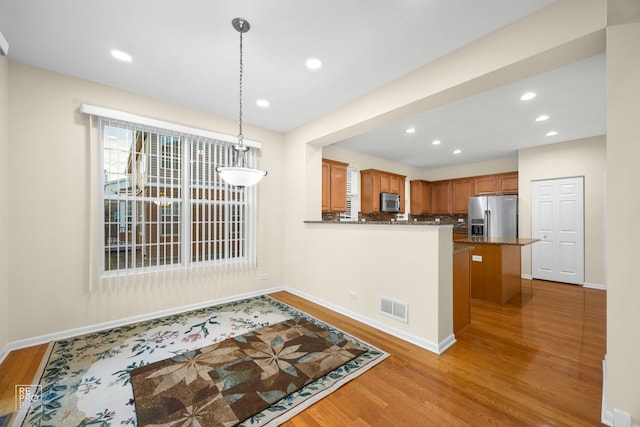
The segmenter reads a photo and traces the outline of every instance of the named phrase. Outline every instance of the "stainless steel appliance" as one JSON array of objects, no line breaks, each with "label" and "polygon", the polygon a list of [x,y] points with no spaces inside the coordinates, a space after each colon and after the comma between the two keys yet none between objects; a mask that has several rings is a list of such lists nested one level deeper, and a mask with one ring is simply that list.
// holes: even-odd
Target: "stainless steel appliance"
[{"label": "stainless steel appliance", "polygon": [[387,212],[396,213],[400,212],[400,195],[395,193],[380,192],[380,212]]},{"label": "stainless steel appliance", "polygon": [[518,237],[518,199],[516,195],[500,195],[498,196],[480,196],[470,197],[468,203],[468,237],[490,237],[513,238]]}]

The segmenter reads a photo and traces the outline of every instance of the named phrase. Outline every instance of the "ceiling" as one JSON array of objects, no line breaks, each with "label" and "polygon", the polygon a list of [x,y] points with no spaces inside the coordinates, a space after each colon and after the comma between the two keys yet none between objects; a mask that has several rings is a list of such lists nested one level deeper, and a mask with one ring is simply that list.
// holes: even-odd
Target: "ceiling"
[{"label": "ceiling", "polygon": [[[251,30],[244,35],[243,121],[282,132],[297,128],[463,46],[548,5],[555,0],[379,0],[325,0],[316,2],[293,0],[194,0],[187,2],[152,0],[93,2],[77,0],[0,0],[0,31],[9,43],[8,59],[229,118],[238,118],[239,35],[231,25],[232,18],[241,17],[250,22]],[[605,133],[604,57],[600,56],[472,97],[387,127],[338,143],[345,147],[409,165],[428,168],[503,157],[520,148]],[[115,60],[109,53],[113,48],[125,51],[134,58],[129,64]],[[517,99],[523,90],[535,90],[539,96],[526,105]],[[307,70],[304,62],[314,56],[323,62],[321,70]],[[543,124],[533,122],[534,116],[544,113],[552,117]],[[264,108],[256,106],[256,99],[267,99],[271,106]],[[554,137],[543,136],[548,127],[560,132]],[[417,132],[407,136],[403,130],[410,124]],[[437,148],[430,144],[435,137],[443,142]],[[459,155],[450,155],[454,147],[463,150]]]}]

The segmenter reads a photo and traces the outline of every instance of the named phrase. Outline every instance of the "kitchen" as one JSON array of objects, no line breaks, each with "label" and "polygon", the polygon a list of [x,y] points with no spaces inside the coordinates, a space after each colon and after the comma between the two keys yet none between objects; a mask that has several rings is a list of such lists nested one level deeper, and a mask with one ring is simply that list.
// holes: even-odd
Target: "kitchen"
[{"label": "kitchen", "polygon": [[[306,224],[310,251],[328,264],[337,263],[331,271],[323,270],[322,264],[306,263],[300,258],[299,270],[306,272],[308,279],[327,292],[326,301],[335,299],[362,319],[374,319],[383,330],[387,330],[433,351],[444,351],[446,340],[453,330],[452,313],[437,307],[444,297],[438,290],[438,280],[453,280],[451,255],[434,260],[429,258],[445,253],[452,254],[454,224],[437,226],[441,237],[430,241],[414,240],[392,243],[396,239],[405,239],[407,233],[396,233],[379,236],[382,232],[418,230],[410,225],[394,225],[372,224],[366,228],[368,232],[356,231],[357,225],[336,224],[332,225]],[[514,172],[518,172],[519,218],[519,230],[529,230],[531,218],[530,203],[531,197],[530,182],[539,179],[567,176],[585,176],[585,275],[585,286],[600,288],[604,284],[603,239],[604,208],[602,204],[606,163],[606,142],[603,136],[520,150],[515,157],[429,171],[430,175],[411,167],[355,152],[333,145],[317,150],[317,157],[313,156],[320,182],[321,158],[327,158],[346,163],[360,170],[373,168],[406,176],[408,180],[421,179],[435,181]],[[428,307],[432,320],[411,319],[408,325],[379,316],[377,294],[386,294],[391,298],[420,305],[420,316]],[[531,257],[530,246],[523,246],[521,258],[521,278],[531,278]],[[378,283],[396,283],[392,292],[379,288]],[[435,320],[435,332],[430,332],[420,325],[428,324]],[[397,266],[391,271],[383,271],[375,265]],[[318,202],[315,217],[319,219],[321,194],[317,193]],[[357,292],[358,300],[349,299],[348,290]],[[326,286],[327,280],[339,278],[334,286]],[[442,233],[446,233],[450,242],[445,242]],[[422,294],[427,281],[428,294]],[[415,314],[416,310],[412,308],[409,313]],[[306,218],[314,218],[309,212]],[[417,301],[429,301],[421,305]],[[450,218],[440,214],[441,219]]]},{"label": "kitchen", "polygon": [[[403,132],[411,120],[404,119],[400,125],[390,124],[385,127],[377,141],[367,144],[352,136],[353,144],[324,144],[321,148],[309,143],[307,147],[307,171],[320,169],[321,159],[329,159],[344,163],[357,171],[375,170],[398,176],[405,177],[405,186],[396,191],[410,195],[405,199],[405,212],[415,212],[411,205],[416,203],[413,195],[419,181],[431,182],[429,204],[426,210],[430,215],[411,216],[410,220],[441,220],[440,224],[449,223],[453,234],[460,234],[457,239],[465,237],[467,219],[465,215],[468,199],[476,185],[481,188],[484,183],[471,178],[503,174],[508,178],[510,174],[517,173],[517,178],[511,177],[511,187],[494,192],[514,192],[514,187],[519,195],[519,212],[518,227],[521,237],[531,237],[531,181],[576,176],[584,177],[585,183],[585,267],[584,286],[604,289],[604,207],[602,203],[604,196],[606,161],[606,139],[604,135],[592,136],[534,147],[522,148],[502,157],[486,159],[484,151],[489,151],[486,146],[477,142],[471,137],[477,147],[455,154],[451,157],[471,156],[474,160],[469,159],[461,165],[443,157],[451,152],[443,149],[447,142],[443,137],[442,144],[432,145],[428,138],[416,139],[421,130],[413,128],[411,134]],[[527,280],[532,277],[531,256],[531,245],[521,247],[521,267],[519,275]],[[433,120],[437,123],[442,122],[452,128],[472,120],[471,115],[456,119],[453,114],[445,120]],[[441,167],[421,168],[415,165],[425,159],[427,149],[423,146],[429,146],[429,161],[440,162]],[[360,213],[365,221],[390,220],[386,217]],[[367,198],[364,193],[355,197],[366,200],[362,212],[366,212],[371,200],[375,201],[375,197]],[[320,211],[311,211],[308,204],[305,219],[317,219]],[[341,300],[339,291],[333,299]],[[600,59],[596,57],[589,60],[597,63]],[[399,217],[393,221],[403,220],[410,218]],[[492,123],[501,123],[497,117]],[[513,92],[509,99],[516,99]],[[307,201],[314,195],[308,194]],[[501,107],[500,114],[506,113]]]},{"label": "kitchen", "polygon": [[[346,204],[323,202],[323,221],[358,221],[364,224],[387,223],[417,225],[451,225],[454,243],[453,256],[453,332],[457,333],[470,323],[470,298],[498,304],[505,304],[520,292],[520,247],[534,243],[536,239],[518,238],[518,196],[518,172],[510,172],[429,182],[424,180],[409,180],[404,176],[373,169],[360,170],[360,191],[352,189],[358,185],[358,174],[347,170],[348,164],[331,160],[323,159],[323,201],[359,197],[362,202],[358,213],[356,199],[347,204],[356,212],[346,218],[343,214]],[[350,189],[347,196],[342,191],[345,187]]]}]

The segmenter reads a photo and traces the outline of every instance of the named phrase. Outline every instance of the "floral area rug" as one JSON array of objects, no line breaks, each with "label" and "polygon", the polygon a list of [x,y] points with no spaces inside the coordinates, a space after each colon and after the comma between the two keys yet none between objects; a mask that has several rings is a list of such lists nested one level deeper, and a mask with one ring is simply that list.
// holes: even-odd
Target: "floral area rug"
[{"label": "floral area rug", "polygon": [[131,372],[138,426],[197,424],[210,427],[225,426],[234,426],[258,413],[306,385],[366,352],[366,349],[346,339],[344,335],[329,331],[303,318],[295,318],[247,333],[201,349],[135,369]]},{"label": "floral area rug", "polygon": [[[299,389],[284,397],[260,412],[243,421],[238,425],[278,425],[386,358],[388,354],[366,343],[285,304],[266,296],[260,296],[115,328],[57,341],[53,345],[40,377],[38,400],[34,399],[30,407],[22,412],[14,425],[31,426],[137,426],[138,422],[131,378],[132,371],[157,362],[173,358],[187,358],[203,353],[199,350],[254,331],[286,321],[297,323],[305,321],[328,332],[329,339],[346,340],[349,346],[360,346],[366,351]],[[255,340],[251,335],[238,340]],[[269,342],[277,349],[277,340]],[[199,425],[181,422],[175,425]],[[288,369],[287,365],[282,363],[281,368]]]}]

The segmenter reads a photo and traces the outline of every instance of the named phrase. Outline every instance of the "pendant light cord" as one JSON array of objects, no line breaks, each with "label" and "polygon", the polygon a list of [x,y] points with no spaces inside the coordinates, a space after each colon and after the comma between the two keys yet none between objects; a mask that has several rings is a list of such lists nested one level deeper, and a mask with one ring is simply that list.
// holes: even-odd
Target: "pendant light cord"
[{"label": "pendant light cord", "polygon": [[243,93],[243,29],[244,21],[240,21],[240,31],[239,29],[240,37],[240,47],[239,51],[240,53],[240,57],[239,82],[239,132],[238,136],[239,144],[243,146],[243,138],[244,140],[242,125],[242,117],[243,105],[242,101]]}]

